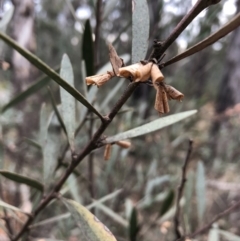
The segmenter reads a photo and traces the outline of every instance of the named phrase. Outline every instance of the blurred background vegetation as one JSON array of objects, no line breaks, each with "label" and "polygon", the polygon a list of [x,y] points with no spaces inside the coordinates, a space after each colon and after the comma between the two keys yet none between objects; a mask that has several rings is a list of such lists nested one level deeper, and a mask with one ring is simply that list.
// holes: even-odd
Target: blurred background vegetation
[{"label": "blurred background vegetation", "polygon": [[[181,176],[181,170],[188,148],[188,138],[192,139],[194,143],[184,196],[181,201],[182,209],[181,219],[185,233],[191,233],[234,202],[239,199],[240,143],[240,109],[239,105],[240,99],[240,28],[206,49],[194,55],[163,69],[166,83],[173,85],[185,95],[183,103],[170,102],[171,114],[194,109],[198,110],[197,114],[186,120],[164,129],[132,140],[132,147],[126,150],[114,145],[111,157],[106,163],[103,159],[103,149],[98,149],[76,168],[76,173],[69,178],[62,191],[68,197],[86,205],[107,195],[112,194],[105,202],[95,204],[91,211],[111,230],[118,240],[174,240],[174,235],[172,218],[174,214],[174,200]],[[86,74],[83,56],[92,55],[87,46],[92,44],[90,40],[83,45],[83,38],[86,20],[90,19],[93,41],[97,37],[98,43],[94,50],[94,65],[86,73],[92,75],[108,64],[108,43],[113,43],[119,55],[123,55],[127,64],[131,64],[132,14],[132,1],[103,0],[100,13],[101,22],[96,18],[97,0],[15,0],[9,1],[2,1],[3,16],[12,6],[16,7],[6,32],[22,46],[33,52],[41,59],[52,67],[57,69],[64,53],[67,53],[73,66],[76,88],[82,93],[86,92],[84,81]],[[41,181],[42,177],[42,155],[36,143],[29,140],[38,140],[40,111],[43,102],[45,101],[49,114],[52,110],[48,89],[44,86],[29,97],[1,115],[2,141],[4,147],[1,151],[2,161],[1,168],[31,177]],[[222,0],[220,4],[210,7],[197,17],[166,52],[165,61],[208,36],[219,28],[236,14],[240,8],[240,1]],[[0,70],[0,102],[2,107],[41,76],[40,72],[21,56],[1,42],[1,58],[10,63],[10,70]],[[105,134],[110,135],[124,131],[160,117],[154,109],[155,91],[147,85],[141,85],[123,108],[124,112],[115,119]],[[154,39],[165,39],[194,3],[194,0],[152,0],[148,1],[150,18],[149,55]],[[54,240],[81,240],[77,226],[68,215],[61,215],[67,211],[63,205],[52,204],[38,217],[37,222],[45,220],[41,225],[32,228],[31,237],[35,239]],[[116,78],[99,89],[93,86],[88,96],[102,113],[107,114],[128,84],[128,80],[120,80]],[[22,207],[29,211],[40,196],[35,192],[31,192],[23,186],[2,178],[1,190],[2,200],[15,206]],[[215,224],[220,236],[213,238],[212,230],[200,236],[198,240],[240,240],[240,210],[235,211]],[[87,121],[76,138],[77,150],[81,149],[99,125],[98,121]],[[57,83],[49,82],[56,101],[60,102]],[[134,226],[134,217],[139,229],[137,238],[129,230],[129,223]],[[21,223],[14,221],[14,232],[18,230]],[[70,162],[70,150],[64,159],[64,163]],[[53,181],[60,176],[61,170],[59,168]],[[52,216],[57,216],[54,221],[48,222]]]}]

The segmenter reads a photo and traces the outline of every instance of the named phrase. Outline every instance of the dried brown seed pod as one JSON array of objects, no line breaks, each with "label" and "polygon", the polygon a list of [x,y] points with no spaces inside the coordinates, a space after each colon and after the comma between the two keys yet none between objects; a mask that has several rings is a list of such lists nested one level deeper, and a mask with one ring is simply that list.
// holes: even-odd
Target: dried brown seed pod
[{"label": "dried brown seed pod", "polygon": [[117,75],[119,74],[119,68],[124,66],[123,59],[120,58],[117,53],[114,47],[113,47],[111,43],[109,45],[109,57],[113,70],[114,74]]},{"label": "dried brown seed pod", "polygon": [[150,62],[150,63],[143,65],[142,63],[138,63],[131,65],[125,67],[119,68],[119,76],[124,77],[130,79],[135,82],[142,82],[146,81],[150,78],[151,72],[151,68],[153,64],[153,63]]},{"label": "dried brown seed pod", "polygon": [[119,141],[114,144],[116,144],[121,147],[124,148],[130,148],[131,146],[131,142],[127,141]]},{"label": "dried brown seed pod", "polygon": [[114,76],[115,76],[113,72],[108,72],[104,74],[97,75],[86,77],[86,84],[89,85],[97,85],[99,87],[101,86],[108,81]]},{"label": "dried brown seed pod", "polygon": [[165,88],[169,99],[173,99],[175,100],[182,101],[183,97],[184,99],[184,94],[179,91],[173,87],[169,85],[165,85]]},{"label": "dried brown seed pod", "polygon": [[168,113],[170,111],[168,103],[168,97],[166,92],[164,86],[160,85],[156,85],[153,87],[155,87],[157,91],[156,95],[154,108],[160,113],[165,114],[163,113]]},{"label": "dried brown seed pod", "polygon": [[159,83],[163,81],[164,77],[158,66],[155,64],[153,64],[151,70],[151,77],[153,84]]},{"label": "dried brown seed pod", "polygon": [[104,156],[104,160],[106,160],[106,161],[110,159],[111,155],[112,144],[111,146],[111,144],[107,144],[105,147]]}]

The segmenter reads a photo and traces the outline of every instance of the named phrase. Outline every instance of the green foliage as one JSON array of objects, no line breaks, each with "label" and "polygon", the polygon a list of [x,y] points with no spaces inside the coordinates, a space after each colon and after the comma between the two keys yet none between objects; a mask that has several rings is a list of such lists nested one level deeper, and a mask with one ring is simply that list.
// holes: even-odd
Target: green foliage
[{"label": "green foliage", "polygon": [[112,143],[118,141],[124,140],[130,138],[136,137],[147,134],[165,127],[175,123],[192,115],[196,113],[197,111],[195,110],[191,110],[193,111],[188,111],[177,114],[172,115],[158,119],[146,124],[128,131],[124,132],[121,133],[111,137],[106,138],[105,143]]},{"label": "green foliage", "polygon": [[27,185],[38,190],[42,192],[43,190],[43,185],[39,182],[38,181],[31,178],[14,173],[8,171],[2,170],[0,170],[0,174],[6,178],[13,181],[18,183],[22,183]]},{"label": "green foliage", "polygon": [[[75,129],[76,125],[75,121],[76,117],[76,106],[74,97],[62,88],[60,88],[61,100],[62,106],[62,113],[63,119],[66,129],[69,143],[72,151],[76,150],[75,149],[74,145]],[[62,59],[60,72],[60,76],[64,79],[72,86],[74,86],[74,79],[72,67],[71,63],[68,56],[65,53]]]},{"label": "green foliage", "polygon": [[96,241],[116,241],[115,237],[113,235],[108,228],[101,223],[98,219],[83,206],[73,200],[61,199],[64,203],[74,218],[81,228],[80,229],[82,233],[82,235],[84,235],[87,240]]},{"label": "green foliage", "polygon": [[130,241],[136,241],[137,239],[137,235],[140,229],[139,225],[138,227],[137,209],[135,208],[133,208],[130,216],[129,225],[129,237]]},{"label": "green foliage", "polygon": [[168,210],[169,212],[169,210],[173,204],[174,200],[175,194],[173,190],[170,190],[168,194],[163,202],[162,207],[161,205],[160,216],[163,216]]},{"label": "green foliage", "polygon": [[148,5],[146,0],[139,0],[132,3],[133,4],[132,9],[133,7],[132,20],[132,63],[135,63],[141,60],[145,59],[146,54],[148,47],[148,42],[150,26],[149,21],[150,23],[149,16]]},{"label": "green foliage", "polygon": [[203,219],[205,211],[206,205],[206,197],[205,182],[206,178],[205,177],[205,170],[202,162],[200,161],[199,161],[197,166],[196,181],[196,188],[197,200],[197,204],[198,210],[197,208],[198,216],[199,223],[201,223]]},{"label": "green foliage", "polygon": [[85,24],[85,27],[83,36],[82,51],[83,58],[85,61],[86,66],[86,70],[87,76],[92,76],[94,73],[94,53],[93,46],[92,33],[91,29],[90,20],[88,19]]},{"label": "green foliage", "polygon": [[[113,41],[126,65],[130,59],[130,42],[132,42],[132,62],[138,62],[146,57],[148,46],[154,36],[159,34],[158,29],[164,27],[161,22],[154,23],[156,30],[150,33],[150,17],[154,20],[164,13],[166,1],[156,5],[153,1],[139,0],[133,1],[132,22],[132,37],[129,32],[131,20],[126,17],[130,12],[131,1],[103,1],[100,31],[99,50],[94,49],[91,19],[83,20],[78,16],[69,16],[63,0],[59,6],[55,1],[43,15],[39,14],[39,25],[47,27],[52,40],[45,43],[46,36],[40,40],[42,47],[46,46],[46,50],[41,51],[41,59],[1,32],[0,38],[22,55],[33,65],[45,74],[1,107],[1,126],[4,130],[0,137],[0,154],[7,153],[1,160],[1,167],[7,170],[0,170],[1,181],[6,178],[20,184],[25,184],[32,190],[29,199],[33,207],[28,226],[24,232],[34,230],[37,234],[42,232],[52,238],[64,240],[78,238],[83,239],[83,233],[87,240],[96,241],[116,240],[112,233],[103,225],[108,225],[119,240],[128,237],[130,241],[141,240],[153,240],[152,233],[157,232],[157,240],[174,240],[172,229],[169,231],[175,211],[173,186],[177,188],[177,180],[180,175],[180,161],[184,158],[186,150],[183,145],[189,136],[195,136],[198,144],[202,133],[198,136],[199,126],[203,125],[202,121],[210,111],[202,113],[195,110],[187,111],[195,106],[195,100],[187,100],[179,106],[172,104],[173,114],[160,118],[154,110],[150,91],[145,91],[146,102],[138,99],[130,103],[124,100],[125,105],[112,121],[106,113],[122,101],[122,87],[128,83],[126,80],[114,78],[109,84],[99,89],[95,86],[88,89],[85,83],[85,77],[98,73],[105,73],[112,69],[107,52],[107,42],[114,36]],[[207,218],[212,217],[212,212],[206,212],[207,204],[206,200],[207,168],[199,161],[195,173],[193,164],[190,168],[183,198],[180,203],[183,225],[187,233],[191,233],[197,225],[203,224]],[[28,133],[29,137],[22,136],[16,129],[21,125],[28,125],[23,117],[19,124],[16,117],[6,117],[11,111],[17,115],[18,111],[12,109],[25,100],[28,108],[19,111],[37,115],[38,110],[26,98],[37,96],[39,90],[51,84],[48,95],[40,99],[42,106],[39,120],[40,124],[38,136],[35,129]],[[132,148],[123,149],[115,144],[109,162],[102,162],[103,157],[101,149],[95,150],[104,145],[136,137],[140,137],[132,140]],[[205,238],[211,241],[216,241],[222,238],[237,241],[240,237],[214,227]],[[97,2],[93,1],[89,4],[78,5],[77,1],[71,1],[73,11],[88,6],[92,15],[97,9]],[[13,9],[9,9],[0,24],[4,29],[11,18]],[[18,208],[0,200],[0,206],[8,210],[23,212]],[[47,63],[58,62],[60,57],[65,52],[61,61],[60,74],[57,73],[59,68],[52,69]],[[193,161],[210,158],[204,152],[196,152]],[[99,70],[94,65],[94,54],[97,50],[101,60]],[[166,70],[166,82],[174,82],[171,71]],[[179,121],[196,114],[197,118],[182,122]],[[16,147],[14,143],[22,143],[20,151],[15,151]],[[37,180],[27,177],[30,169]],[[58,200],[62,201],[69,211],[63,214],[64,208]],[[167,55],[172,57],[174,50],[168,49]],[[44,0],[43,9],[48,8],[49,3]],[[165,32],[172,28],[172,23],[168,23]],[[76,32],[73,25],[78,23],[80,27]],[[103,220],[103,224],[92,214],[94,213]],[[177,77],[182,87],[181,72]],[[14,157],[20,164],[12,165]],[[55,42],[56,34],[59,39],[60,44]],[[185,72],[184,67],[175,69]],[[67,43],[60,42],[65,37]],[[11,118],[15,125],[9,124]],[[61,20],[63,15],[67,23]],[[25,162],[24,156],[29,157]],[[16,174],[20,170],[21,175]],[[195,207],[197,211],[192,213]],[[188,82],[187,87],[191,87]]]}]

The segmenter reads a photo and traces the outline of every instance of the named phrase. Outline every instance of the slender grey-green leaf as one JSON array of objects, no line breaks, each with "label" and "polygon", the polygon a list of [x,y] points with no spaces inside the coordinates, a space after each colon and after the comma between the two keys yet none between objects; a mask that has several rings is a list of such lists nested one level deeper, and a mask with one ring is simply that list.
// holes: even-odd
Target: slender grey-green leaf
[{"label": "slender grey-green leaf", "polygon": [[5,32],[7,27],[7,26],[12,18],[14,10],[14,6],[12,5],[4,14],[0,22],[0,30],[1,32]]},{"label": "slender grey-green leaf", "polygon": [[67,183],[69,187],[70,193],[71,191],[72,196],[76,202],[77,201],[79,203],[83,202],[82,201],[82,199],[80,195],[79,194],[79,185],[77,181],[78,180],[72,173],[67,180]]},{"label": "slender grey-green leaf", "polygon": [[139,0],[135,1],[132,1],[132,11],[133,9],[132,18],[132,63],[135,63],[140,61],[141,60],[145,59],[146,54],[148,47],[149,29],[150,25],[149,18],[149,12],[148,7],[147,0]]},{"label": "slender grey-green leaf", "polygon": [[[68,137],[69,144],[72,151],[73,153],[75,149],[74,146],[74,137],[76,122],[75,117],[76,119],[76,109],[75,100],[72,95],[70,95],[67,91],[62,88],[60,88],[61,101],[62,105],[62,114]],[[62,59],[60,72],[60,76],[67,81],[69,85],[74,86],[74,79],[72,66],[69,57],[65,54],[64,54]]]},{"label": "slender grey-green leaf", "polygon": [[10,209],[14,211],[17,211],[23,213],[27,215],[30,215],[28,213],[24,212],[20,209],[5,202],[0,199],[0,206],[1,206],[5,208]]},{"label": "slender grey-green leaf", "polygon": [[196,110],[192,110],[190,111],[183,112],[176,114],[175,114],[161,118],[158,119],[138,127],[122,133],[116,135],[111,137],[106,138],[106,140],[104,142],[105,144],[123,140],[130,138],[132,138],[150,133],[151,132],[156,131],[165,127],[171,125],[188,117],[198,112]]},{"label": "slender grey-green leaf", "polygon": [[43,191],[43,184],[34,179],[30,178],[26,176],[20,175],[16,173],[8,172],[10,171],[0,170],[0,174],[8,179],[9,179],[15,182],[25,184],[31,187],[38,189],[39,191]]},{"label": "slender grey-green leaf", "polygon": [[42,148],[43,149],[45,145],[45,142],[47,138],[47,133],[48,125],[47,121],[48,119],[46,107],[46,103],[42,104],[40,115],[40,139],[39,141]]},{"label": "slender grey-green leaf", "polygon": [[34,140],[28,138],[24,138],[23,141],[27,142],[27,143],[36,148],[39,150],[43,149],[42,148],[41,144]]},{"label": "slender grey-green leaf", "polygon": [[[55,222],[68,218],[72,215],[68,212],[68,213],[63,214],[47,219],[44,220],[39,222],[32,225],[31,226],[30,228],[34,228],[40,226]],[[94,208],[97,204],[102,203],[114,198],[123,191],[121,190],[123,189],[118,189],[120,190],[114,191],[114,192],[107,195],[103,197],[98,200],[92,201],[94,202],[87,206],[85,207],[90,210],[90,209]]]},{"label": "slender grey-green leaf", "polygon": [[200,161],[199,161],[197,166],[196,183],[197,204],[197,210],[199,223],[201,223],[202,222],[205,211],[206,203],[206,193],[205,186],[206,188],[205,179],[205,171],[203,163]]},{"label": "slender grey-green leaf", "polygon": [[48,84],[49,84],[50,80],[51,79],[47,76],[42,76],[44,77],[40,77],[35,83],[31,85],[24,91],[19,94],[11,100],[7,104],[2,107],[1,111],[2,113],[9,109],[10,108],[18,104],[26,99],[30,96],[35,93]]},{"label": "slender grey-green leaf", "polygon": [[219,241],[220,240],[219,237],[219,231],[217,227],[212,227],[214,228],[210,229],[208,236],[208,241]]},{"label": "slender grey-green leaf", "polygon": [[240,236],[238,236],[235,234],[231,233],[227,231],[221,230],[219,229],[218,231],[220,235],[226,239],[226,240],[231,241],[240,241]]},{"label": "slender grey-green leaf", "polygon": [[96,207],[106,214],[108,216],[113,220],[124,227],[127,227],[128,225],[128,221],[123,218],[118,214],[111,209],[109,208],[105,205],[99,202],[97,202],[96,205]]},{"label": "slender grey-green leaf", "polygon": [[52,92],[50,88],[48,88],[49,93],[52,105],[56,116],[58,120],[60,125],[61,125],[61,127],[67,136],[67,134],[66,128],[64,124],[64,123],[60,114],[57,106],[54,99]]},{"label": "slender grey-green leaf", "polygon": [[186,205],[184,205],[184,212],[186,219],[186,225],[189,226],[189,233],[191,229],[192,222],[190,222],[190,220],[192,212],[192,205],[193,195],[194,187],[195,173],[191,170],[190,170],[187,175],[187,180],[185,185],[184,196],[186,201]]},{"label": "slender grey-green leaf", "polygon": [[45,144],[43,148],[43,168],[44,184],[49,184],[52,180],[52,176],[56,167],[58,163],[58,157],[61,145],[61,132],[59,127],[58,126],[50,125],[48,129],[47,138],[45,141]]},{"label": "slender grey-green leaf", "polygon": [[72,200],[66,199],[61,198],[61,199],[64,203],[72,215],[75,220],[75,221],[79,226],[80,230],[87,240],[96,241],[116,241],[116,240],[112,233],[90,212],[83,206],[76,202]]},{"label": "slender grey-green leaf", "polygon": [[74,88],[65,81],[62,77],[46,64],[36,56],[29,51],[25,49],[18,45],[18,43],[6,35],[0,32],[0,38],[17,51],[36,67],[42,71],[62,87],[73,96],[80,102],[90,110],[101,118],[102,118],[101,114],[89,103],[85,97]]},{"label": "slender grey-green leaf", "polygon": [[175,194],[173,190],[170,190],[168,194],[162,204],[160,211],[160,216],[163,216],[171,207],[174,201]]}]

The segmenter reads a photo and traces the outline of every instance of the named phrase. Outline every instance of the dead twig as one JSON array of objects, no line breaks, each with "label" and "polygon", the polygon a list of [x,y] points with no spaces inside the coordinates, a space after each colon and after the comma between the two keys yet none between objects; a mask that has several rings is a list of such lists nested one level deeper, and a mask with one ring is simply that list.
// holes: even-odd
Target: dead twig
[{"label": "dead twig", "polygon": [[193,141],[191,140],[189,140],[189,145],[188,150],[183,167],[182,168],[182,173],[181,182],[178,188],[178,192],[176,204],[176,210],[174,218],[174,224],[175,234],[177,239],[181,238],[182,236],[180,229],[180,211],[181,213],[180,206],[180,201],[182,197],[184,189],[185,184],[187,180],[186,176],[187,174],[187,170],[190,159],[190,157],[192,150]]}]

